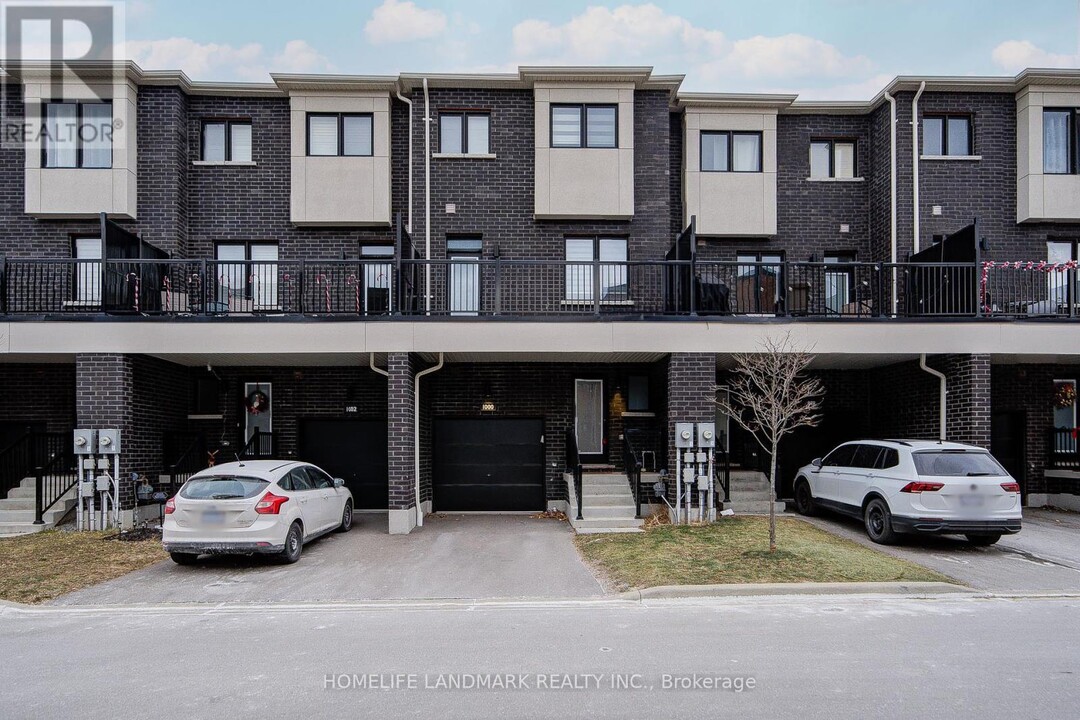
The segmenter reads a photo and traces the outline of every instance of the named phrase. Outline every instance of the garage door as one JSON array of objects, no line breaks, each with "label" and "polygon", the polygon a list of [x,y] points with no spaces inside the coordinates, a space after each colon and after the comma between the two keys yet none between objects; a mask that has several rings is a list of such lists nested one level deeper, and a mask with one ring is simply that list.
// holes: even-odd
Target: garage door
[{"label": "garage door", "polygon": [[321,419],[309,419],[301,422],[299,442],[300,458],[323,468],[334,477],[341,477],[353,494],[356,509],[386,509],[388,505],[388,465],[387,422],[383,420]]},{"label": "garage door", "polygon": [[545,509],[544,476],[543,419],[485,419],[436,419],[434,426],[433,506],[435,511],[532,511]]}]

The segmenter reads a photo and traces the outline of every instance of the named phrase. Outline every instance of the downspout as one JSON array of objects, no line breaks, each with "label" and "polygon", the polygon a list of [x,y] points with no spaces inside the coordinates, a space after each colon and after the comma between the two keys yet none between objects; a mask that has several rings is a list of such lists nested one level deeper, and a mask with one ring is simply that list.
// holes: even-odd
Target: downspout
[{"label": "downspout", "polygon": [[444,355],[440,351],[437,365],[417,373],[414,379],[414,463],[415,487],[416,527],[423,527],[423,512],[421,507],[420,462],[420,382],[421,378],[442,369],[444,364]]},{"label": "downspout", "polygon": [[939,408],[939,440],[943,443],[946,439],[946,397],[947,393],[946,376],[941,372],[929,367],[926,363],[926,354],[922,353],[920,357],[920,368],[926,372],[939,378],[940,389]]},{"label": "downspout", "polygon": [[918,110],[919,100],[925,89],[927,83],[923,80],[912,102],[912,126],[913,148],[913,251],[917,254],[920,250],[920,209],[919,205],[920,197],[920,183],[919,166],[920,156]]},{"label": "downspout", "polygon": [[376,366],[375,361],[375,354],[373,351],[370,355],[370,361],[369,359],[370,368],[377,373],[384,376],[389,379],[390,373],[386,370],[384,370]]},{"label": "downspout", "polygon": [[428,80],[425,76],[423,80],[423,87],[425,107],[424,125],[425,139],[425,268],[425,311],[427,315],[431,315],[431,267],[430,263],[431,257],[431,217],[430,194],[430,162],[431,158],[430,145],[430,127],[431,121],[428,90]]},{"label": "downspout", "polygon": [[892,315],[896,315],[898,302],[896,262],[898,257],[897,246],[897,142],[896,131],[897,115],[895,98],[887,91],[883,94],[890,105],[890,231],[892,275]]},{"label": "downspout", "polygon": [[408,148],[408,189],[407,230],[411,235],[413,226],[413,105],[412,101],[404,96],[398,88],[396,95],[397,98],[408,106],[408,125],[409,129],[408,134],[409,139]]}]

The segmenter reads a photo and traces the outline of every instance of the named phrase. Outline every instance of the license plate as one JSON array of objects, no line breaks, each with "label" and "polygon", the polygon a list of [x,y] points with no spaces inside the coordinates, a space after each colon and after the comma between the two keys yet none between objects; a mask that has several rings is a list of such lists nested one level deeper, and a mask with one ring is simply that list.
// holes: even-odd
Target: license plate
[{"label": "license plate", "polygon": [[960,495],[960,505],[966,507],[978,507],[983,505],[984,497],[977,495]]},{"label": "license plate", "polygon": [[225,513],[221,511],[205,511],[201,517],[203,523],[209,525],[219,525],[224,523],[225,519]]}]

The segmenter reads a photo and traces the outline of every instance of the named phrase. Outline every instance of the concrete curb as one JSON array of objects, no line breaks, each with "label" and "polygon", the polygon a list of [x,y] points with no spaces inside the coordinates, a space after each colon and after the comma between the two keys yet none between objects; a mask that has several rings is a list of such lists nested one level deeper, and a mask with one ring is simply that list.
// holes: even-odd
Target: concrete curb
[{"label": "concrete curb", "polygon": [[806,595],[848,595],[883,594],[894,595],[981,594],[978,590],[955,584],[942,582],[863,582],[851,583],[835,582],[831,583],[775,583],[659,586],[621,593],[617,597],[634,600],[723,597]]}]

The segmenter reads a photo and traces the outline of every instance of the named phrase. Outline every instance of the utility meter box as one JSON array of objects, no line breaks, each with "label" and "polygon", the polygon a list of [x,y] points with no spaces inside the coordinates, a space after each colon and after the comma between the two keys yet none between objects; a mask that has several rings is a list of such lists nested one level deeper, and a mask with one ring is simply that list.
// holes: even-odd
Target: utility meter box
[{"label": "utility meter box", "polygon": [[96,478],[96,490],[99,492],[109,492],[112,487],[112,480],[111,476],[104,474]]},{"label": "utility meter box", "polygon": [[716,445],[716,430],[714,422],[703,422],[697,424],[697,446],[700,448],[714,448]]},{"label": "utility meter box", "polygon": [[120,431],[115,429],[103,429],[98,431],[98,454],[113,455],[119,454],[121,449],[120,440]]},{"label": "utility meter box", "polygon": [[675,446],[678,448],[694,448],[695,431],[693,423],[676,423],[675,428]]},{"label": "utility meter box", "polygon": [[94,497],[96,490],[96,483],[92,480],[83,480],[80,484],[79,493],[82,498],[90,498]]},{"label": "utility meter box", "polygon": [[97,431],[88,429],[75,429],[73,433],[73,451],[75,455],[87,455],[94,454],[97,450]]}]

